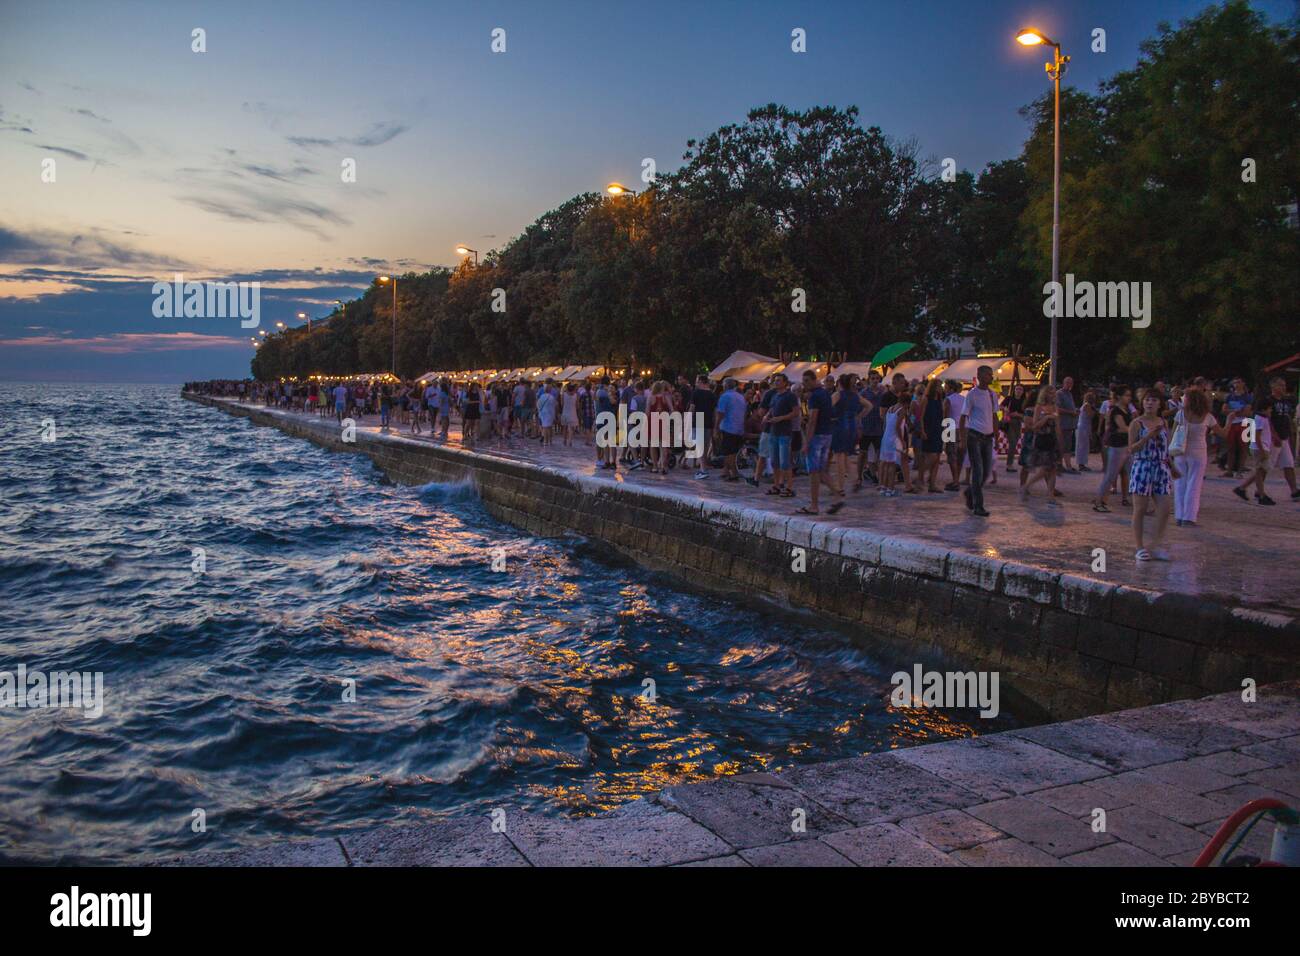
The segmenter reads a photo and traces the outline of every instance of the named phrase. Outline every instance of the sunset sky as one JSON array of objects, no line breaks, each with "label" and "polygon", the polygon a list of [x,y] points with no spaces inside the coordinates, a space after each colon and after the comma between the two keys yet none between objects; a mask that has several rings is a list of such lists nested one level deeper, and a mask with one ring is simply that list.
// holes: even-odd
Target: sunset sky
[{"label": "sunset sky", "polygon": [[[152,313],[151,283],[182,271],[188,279],[261,280],[263,328],[303,311],[325,316],[334,298],[352,298],[377,273],[455,264],[458,241],[487,252],[574,194],[639,177],[644,156],[668,171],[678,166],[686,143],[764,104],[860,106],[862,121],[971,171],[1018,153],[1028,128],[1016,111],[1046,89],[1042,50],[1025,50],[1011,40],[1017,28],[1032,24],[1060,40],[1075,58],[1066,81],[1093,91],[1099,79],[1135,63],[1140,40],[1207,5],[1203,0],[1056,2],[854,0],[850,2],[485,3],[21,2],[0,2],[0,379],[162,381],[247,375],[251,347],[237,319],[158,319]],[[1292,0],[1254,4],[1276,21],[1294,14]],[[793,28],[807,30],[807,54],[790,51]],[[1095,27],[1106,29],[1107,53],[1089,51]],[[191,52],[193,28],[206,30],[206,53]],[[506,53],[492,53],[490,33],[506,30]],[[356,160],[356,183],[342,182],[341,163]],[[45,159],[55,160],[55,182],[41,181]]]}]

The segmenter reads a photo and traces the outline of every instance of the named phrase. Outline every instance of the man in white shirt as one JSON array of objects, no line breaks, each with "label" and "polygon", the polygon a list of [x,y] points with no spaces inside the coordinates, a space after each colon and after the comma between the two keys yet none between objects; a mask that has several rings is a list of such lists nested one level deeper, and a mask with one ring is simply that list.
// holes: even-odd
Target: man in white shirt
[{"label": "man in white shirt", "polygon": [[993,467],[993,447],[996,403],[990,386],[993,376],[992,367],[985,365],[977,369],[977,385],[966,394],[959,425],[971,461],[971,480],[965,495],[967,508],[976,516],[987,517],[989,513],[984,508],[982,488]]}]

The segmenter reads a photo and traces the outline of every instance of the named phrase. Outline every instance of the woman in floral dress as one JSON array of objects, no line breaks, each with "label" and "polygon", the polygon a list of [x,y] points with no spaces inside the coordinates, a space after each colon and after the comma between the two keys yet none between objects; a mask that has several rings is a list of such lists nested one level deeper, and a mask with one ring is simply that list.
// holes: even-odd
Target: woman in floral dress
[{"label": "woman in floral dress", "polygon": [[[1132,421],[1129,427],[1130,474],[1129,490],[1132,501],[1132,525],[1137,548],[1135,556],[1138,561],[1169,560],[1169,554],[1161,548],[1168,521],[1173,479],[1178,476],[1168,456],[1168,426],[1161,414],[1165,404],[1163,395],[1153,388],[1145,391],[1142,400],[1143,414]],[[1155,528],[1148,545],[1145,533],[1145,516],[1151,501],[1155,504],[1154,514]]]}]

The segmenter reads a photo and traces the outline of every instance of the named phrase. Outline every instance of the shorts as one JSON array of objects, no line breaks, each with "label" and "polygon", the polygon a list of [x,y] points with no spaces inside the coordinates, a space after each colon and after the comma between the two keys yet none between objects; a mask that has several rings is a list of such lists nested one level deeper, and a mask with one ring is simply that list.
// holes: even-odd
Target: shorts
[{"label": "shorts", "polygon": [[717,452],[725,457],[735,455],[740,449],[742,442],[742,435],[729,433],[723,430],[719,430],[716,437],[715,446]]},{"label": "shorts", "polygon": [[806,451],[807,470],[810,474],[826,470],[831,440],[831,434],[814,435],[809,439]]},{"label": "shorts", "polygon": [[872,435],[864,435],[859,436],[859,449],[864,453],[874,447],[877,452],[877,457],[879,457],[882,435],[878,434]]},{"label": "shorts", "polygon": [[1278,441],[1274,449],[1276,459],[1272,467],[1284,469],[1295,467],[1295,459],[1289,441]]},{"label": "shorts", "polygon": [[771,458],[773,468],[777,470],[785,470],[791,468],[791,436],[786,435],[782,436],[770,436]]},{"label": "shorts", "polygon": [[770,432],[765,431],[760,434],[757,452],[758,457],[769,460],[772,460],[772,436]]}]

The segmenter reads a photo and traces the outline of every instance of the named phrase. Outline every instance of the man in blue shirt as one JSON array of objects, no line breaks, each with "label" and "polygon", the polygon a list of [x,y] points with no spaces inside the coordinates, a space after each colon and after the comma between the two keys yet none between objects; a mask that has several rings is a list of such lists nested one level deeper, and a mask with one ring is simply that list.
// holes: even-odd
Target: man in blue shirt
[{"label": "man in blue shirt", "polygon": [[[833,429],[832,404],[829,392],[817,379],[816,373],[810,369],[803,373],[803,391],[808,397],[808,418],[804,427],[803,443],[810,480],[810,506],[798,508],[797,513],[815,515],[819,513],[819,502],[820,486],[824,483],[831,487],[825,476],[828,464],[831,439]],[[835,502],[829,510],[833,514],[843,507],[843,502]]]},{"label": "man in blue shirt", "polygon": [[736,466],[736,457],[743,440],[747,403],[743,395],[738,392],[736,379],[728,378],[724,383],[724,391],[718,400],[715,414],[716,422],[715,431],[718,450],[724,456],[723,481],[736,481],[740,478]]}]

